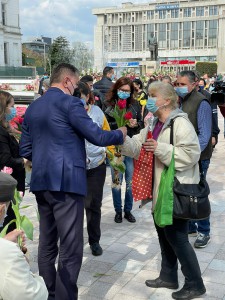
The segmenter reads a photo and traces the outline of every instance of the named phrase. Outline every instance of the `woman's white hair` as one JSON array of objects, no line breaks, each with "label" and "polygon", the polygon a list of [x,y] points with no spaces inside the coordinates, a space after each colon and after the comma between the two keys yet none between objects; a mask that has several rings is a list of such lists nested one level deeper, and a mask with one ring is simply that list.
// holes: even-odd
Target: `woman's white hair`
[{"label": "woman's white hair", "polygon": [[171,84],[167,83],[159,82],[160,81],[151,83],[148,89],[148,94],[157,94],[161,96],[164,100],[170,100],[170,104],[169,106],[174,109],[178,107],[178,97],[175,91],[173,86]]}]

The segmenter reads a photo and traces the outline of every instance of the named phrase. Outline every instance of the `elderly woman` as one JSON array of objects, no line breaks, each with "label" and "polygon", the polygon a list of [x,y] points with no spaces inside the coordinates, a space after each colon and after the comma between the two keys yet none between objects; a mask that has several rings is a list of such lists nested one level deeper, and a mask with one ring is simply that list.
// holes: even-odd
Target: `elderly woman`
[{"label": "elderly woman", "polygon": [[[1,264],[0,281],[0,299],[5,300],[14,300],[18,299],[29,300],[47,300],[48,294],[44,281],[40,276],[32,274],[28,263],[24,255],[17,245],[17,240],[20,235],[24,244],[25,239],[23,231],[14,229],[3,238],[0,238],[0,260]],[[10,199],[12,199],[14,194],[14,190],[17,184],[17,182],[9,174],[0,173],[0,224],[3,224],[6,213],[10,203]]]},{"label": "elderly woman", "polygon": [[[177,179],[182,183],[188,183],[190,184],[199,182],[199,169],[198,162],[200,154],[200,149],[196,133],[186,114],[177,108],[177,104],[178,98],[172,86],[161,82],[156,82],[149,85],[147,106],[148,110],[155,115],[153,126],[153,138],[146,141],[148,127],[142,130],[139,135],[136,135],[131,138],[127,137],[123,147],[123,154],[131,157],[138,158],[143,143],[146,150],[154,153],[153,201],[153,219],[154,217],[154,209],[157,199],[161,174],[165,166],[169,166],[174,148],[175,170]],[[162,228],[155,223],[161,250],[162,262],[159,277],[153,280],[146,280],[146,285],[153,288],[161,288],[178,289],[178,261],[180,262],[185,281],[183,288],[179,291],[172,293],[173,299],[193,299],[205,293],[206,291],[201,275],[200,269],[196,255],[188,239],[188,221],[179,219],[173,219],[173,224]],[[170,144],[170,119],[174,119],[173,141],[174,145]]]}]

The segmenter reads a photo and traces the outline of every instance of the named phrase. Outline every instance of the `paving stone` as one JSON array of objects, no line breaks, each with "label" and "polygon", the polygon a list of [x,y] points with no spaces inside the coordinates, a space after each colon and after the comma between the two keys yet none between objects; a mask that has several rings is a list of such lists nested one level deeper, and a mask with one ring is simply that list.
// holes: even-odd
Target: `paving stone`
[{"label": "paving stone", "polygon": [[110,251],[124,254],[126,255],[133,250],[133,247],[130,247],[125,244],[114,242],[116,243],[114,243],[107,248],[107,251]]},{"label": "paving stone", "polygon": [[[81,294],[80,299],[83,299],[81,300],[86,299],[85,296],[93,296],[97,298],[98,299],[111,299],[120,291],[122,287],[118,285],[114,285],[104,282],[99,282],[101,281],[94,283],[89,290],[87,290],[83,293]],[[83,297],[84,295],[84,298]]]},{"label": "paving stone", "polygon": [[122,260],[111,268],[113,269],[113,270],[122,272],[126,272],[136,274],[143,268],[144,264],[138,261],[132,260]]},{"label": "paving stone", "polygon": [[[137,300],[137,297],[133,297],[130,295],[122,294],[120,293],[116,295],[113,299],[114,300]],[[140,298],[139,296],[138,300],[147,300],[147,298]]]},{"label": "paving stone", "polygon": [[134,276],[134,274],[123,272],[119,272],[111,270],[110,270],[103,276],[99,277],[99,281],[101,281],[109,283],[118,285],[123,286],[129,282]]},{"label": "paving stone", "polygon": [[113,264],[103,262],[105,263],[100,263],[97,261],[92,260],[92,261],[87,262],[84,266],[83,264],[82,270],[85,271],[89,272],[93,274],[100,273],[98,274],[103,274],[110,270],[112,268]]},{"label": "paving stone", "polygon": [[97,277],[93,277],[95,276],[89,272],[81,270],[79,274],[78,280],[78,284],[81,286],[87,287],[91,286],[92,283],[98,280],[98,278]]},{"label": "paving stone", "polygon": [[136,281],[133,279],[126,285],[121,289],[120,293],[128,295],[133,296],[135,295],[136,299],[143,299],[141,298],[147,299],[151,299],[152,294],[154,293],[155,289],[152,289],[146,286],[145,283],[134,282]]},{"label": "paving stone", "polygon": [[225,272],[225,261],[216,259],[213,259],[209,265],[209,269],[211,269],[219,271]]},{"label": "paving stone", "polygon": [[124,254],[113,252],[105,250],[101,256],[97,256],[92,259],[96,261],[97,261],[101,263],[101,262],[105,262],[115,264],[122,260],[124,258]]},{"label": "paving stone", "polygon": [[206,299],[211,298],[209,297],[214,297],[218,299],[223,299],[223,298],[225,294],[225,285],[223,284],[218,284],[209,282],[205,282],[206,290],[207,291],[206,294]]},{"label": "paving stone", "polygon": [[206,281],[214,283],[223,284],[224,286],[225,280],[225,272],[220,271],[211,269],[207,269],[203,274],[203,280]]}]

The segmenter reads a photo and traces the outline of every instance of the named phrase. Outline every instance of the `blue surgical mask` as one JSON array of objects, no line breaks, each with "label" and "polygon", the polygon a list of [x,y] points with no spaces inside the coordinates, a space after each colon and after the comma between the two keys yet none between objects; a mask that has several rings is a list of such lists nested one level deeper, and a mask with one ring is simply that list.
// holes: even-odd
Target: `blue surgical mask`
[{"label": "blue surgical mask", "polygon": [[12,120],[16,115],[16,108],[12,107],[8,108],[10,109],[10,113],[6,114],[5,117],[6,121],[8,121],[8,122]]},{"label": "blue surgical mask", "polygon": [[131,93],[130,92],[126,92],[122,91],[119,90],[117,93],[118,97],[121,99],[128,99],[129,98]]},{"label": "blue surgical mask", "polygon": [[177,87],[175,88],[177,95],[181,97],[182,98],[184,98],[189,92],[188,91],[188,87],[187,86],[183,86],[181,87]]},{"label": "blue surgical mask", "polygon": [[212,86],[209,87],[209,92],[212,92],[214,89],[214,87]]},{"label": "blue surgical mask", "polygon": [[111,77],[112,82],[115,78],[115,75],[113,73],[111,76]]},{"label": "blue surgical mask", "polygon": [[148,97],[147,103],[146,106],[149,112],[150,112],[154,114],[159,108],[156,104],[157,98],[155,97]]}]

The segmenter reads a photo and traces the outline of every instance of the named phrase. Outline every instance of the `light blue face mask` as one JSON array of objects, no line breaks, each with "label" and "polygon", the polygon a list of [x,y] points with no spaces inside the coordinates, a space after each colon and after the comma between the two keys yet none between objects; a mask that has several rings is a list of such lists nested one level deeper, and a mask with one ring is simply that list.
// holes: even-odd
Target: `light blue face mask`
[{"label": "light blue face mask", "polygon": [[214,87],[212,86],[209,87],[209,92],[212,92],[214,89]]},{"label": "light blue face mask", "polygon": [[184,98],[189,92],[188,91],[188,87],[187,86],[183,86],[181,87],[176,87],[175,90],[178,96],[181,96],[179,97]]},{"label": "light blue face mask", "polygon": [[118,97],[121,99],[128,99],[129,98],[131,93],[130,92],[126,92],[122,91],[119,90],[117,93]]},{"label": "light blue face mask", "polygon": [[111,76],[111,77],[112,82],[115,78],[115,75],[113,73]]},{"label": "light blue face mask", "polygon": [[155,97],[148,97],[148,98],[147,102],[146,107],[148,110],[150,112],[154,114],[159,108],[156,104],[157,98]]},{"label": "light blue face mask", "polygon": [[16,108],[12,107],[8,108],[10,109],[10,113],[6,114],[5,117],[6,121],[9,122],[11,120],[15,117],[17,112],[16,113]]}]

